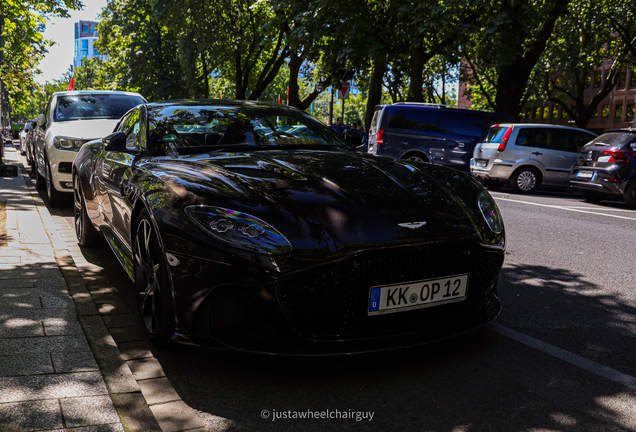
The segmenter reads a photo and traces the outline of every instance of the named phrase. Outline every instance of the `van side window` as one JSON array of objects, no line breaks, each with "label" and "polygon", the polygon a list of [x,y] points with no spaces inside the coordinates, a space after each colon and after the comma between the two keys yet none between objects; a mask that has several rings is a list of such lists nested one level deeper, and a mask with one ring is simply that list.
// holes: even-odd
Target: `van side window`
[{"label": "van side window", "polygon": [[432,110],[397,110],[390,119],[388,127],[393,128],[407,129],[414,130],[434,132],[438,131],[437,122],[437,113]]},{"label": "van side window", "polygon": [[480,114],[468,112],[456,113],[458,112],[440,112],[439,118],[438,120],[440,132],[473,137],[481,138],[485,130],[490,125],[486,118]]}]

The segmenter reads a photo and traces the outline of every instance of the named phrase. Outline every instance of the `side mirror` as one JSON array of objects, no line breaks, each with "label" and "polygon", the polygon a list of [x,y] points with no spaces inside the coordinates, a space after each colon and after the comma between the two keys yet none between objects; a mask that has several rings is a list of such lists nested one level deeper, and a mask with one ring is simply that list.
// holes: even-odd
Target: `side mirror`
[{"label": "side mirror", "polygon": [[46,123],[46,118],[43,113],[42,113],[37,116],[37,125],[40,127],[44,126]]},{"label": "side mirror", "polygon": [[122,131],[117,131],[103,138],[102,141],[104,143],[106,151],[111,151],[120,152],[126,150],[126,136]]},{"label": "side mirror", "polygon": [[355,146],[359,146],[363,144],[363,141],[364,137],[362,133],[355,130],[346,130],[342,132],[342,137],[347,141]]}]

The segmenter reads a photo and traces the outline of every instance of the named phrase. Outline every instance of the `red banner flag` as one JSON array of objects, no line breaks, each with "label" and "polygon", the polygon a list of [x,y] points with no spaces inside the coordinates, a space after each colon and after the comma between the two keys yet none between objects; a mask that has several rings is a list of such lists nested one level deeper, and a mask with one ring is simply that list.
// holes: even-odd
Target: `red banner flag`
[{"label": "red banner flag", "polygon": [[220,99],[224,98],[223,97],[223,94],[221,89],[220,94],[219,100]]},{"label": "red banner flag", "polygon": [[278,98],[278,104],[281,104],[281,98],[279,93]]},{"label": "red banner flag", "polygon": [[73,91],[74,89],[74,77],[72,77],[69,83],[68,90],[69,91]]}]

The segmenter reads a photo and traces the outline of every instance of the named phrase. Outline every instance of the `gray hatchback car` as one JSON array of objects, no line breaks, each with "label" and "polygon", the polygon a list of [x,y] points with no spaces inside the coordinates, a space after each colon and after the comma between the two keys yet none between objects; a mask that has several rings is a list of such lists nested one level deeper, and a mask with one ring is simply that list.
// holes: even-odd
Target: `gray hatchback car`
[{"label": "gray hatchback car", "polygon": [[488,186],[495,187],[507,183],[515,190],[521,192],[532,192],[542,185],[569,188],[569,175],[571,167],[575,163],[577,152],[587,143],[596,137],[594,133],[578,128],[544,124],[519,124],[507,123],[492,125],[485,141],[476,145],[470,164],[471,174],[485,181]]}]

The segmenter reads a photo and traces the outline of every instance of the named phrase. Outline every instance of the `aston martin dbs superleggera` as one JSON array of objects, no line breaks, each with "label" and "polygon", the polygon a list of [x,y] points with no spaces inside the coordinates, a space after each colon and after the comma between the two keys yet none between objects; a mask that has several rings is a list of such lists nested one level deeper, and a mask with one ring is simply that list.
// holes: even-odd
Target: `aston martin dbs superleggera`
[{"label": "aston martin dbs superleggera", "polygon": [[136,286],[140,316],[150,339],[161,346],[175,342],[226,347],[244,351],[301,355],[318,355],[374,351],[420,344],[467,332],[493,320],[501,310],[496,283],[504,260],[505,238],[503,223],[495,201],[479,183],[459,171],[426,163],[391,159],[360,153],[329,128],[304,112],[288,107],[248,101],[188,100],[141,104],[127,113],[110,136],[84,144],[73,164],[75,227],[80,245],[90,246],[103,236]]}]

